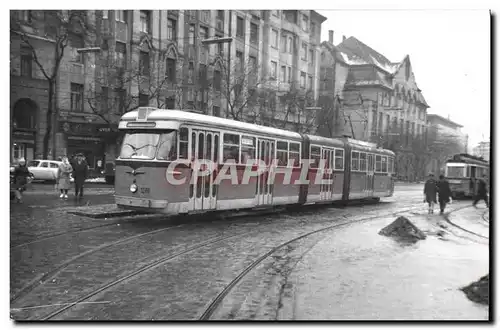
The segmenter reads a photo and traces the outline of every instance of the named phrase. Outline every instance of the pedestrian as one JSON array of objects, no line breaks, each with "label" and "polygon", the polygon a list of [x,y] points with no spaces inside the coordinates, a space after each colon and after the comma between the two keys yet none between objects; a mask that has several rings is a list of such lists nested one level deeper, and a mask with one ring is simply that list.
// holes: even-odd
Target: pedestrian
[{"label": "pedestrian", "polygon": [[429,214],[433,214],[434,205],[437,201],[436,202],[437,189],[438,191],[436,179],[435,181],[434,177],[433,173],[429,173],[429,177],[425,184],[424,189],[424,203],[428,203],[429,207],[428,212]]},{"label": "pedestrian", "polygon": [[61,193],[60,198],[68,199],[68,191],[70,188],[70,175],[73,171],[73,169],[70,163],[68,158],[66,156],[62,157],[62,162],[59,167],[58,174],[58,187]]},{"label": "pedestrian", "polygon": [[448,182],[445,178],[444,175],[440,174],[439,179],[440,179],[437,184],[438,188],[440,210],[440,214],[443,214],[447,203],[451,202],[451,195],[452,195],[450,187]]},{"label": "pedestrian", "polygon": [[83,193],[84,183],[87,178],[88,174],[88,166],[84,159],[83,154],[80,153],[76,155],[76,160],[73,164],[73,175],[75,186],[75,198],[83,198]]},{"label": "pedestrian", "polygon": [[16,167],[14,171],[14,178],[15,195],[15,199],[17,203],[23,203],[23,193],[26,189],[26,185],[27,185],[32,175],[29,171],[24,158],[20,158]]},{"label": "pedestrian", "polygon": [[488,197],[487,190],[487,177],[485,173],[482,178],[479,179],[478,184],[478,190],[473,203],[473,206],[477,208],[477,204],[482,198],[485,202],[487,207],[489,207]]}]

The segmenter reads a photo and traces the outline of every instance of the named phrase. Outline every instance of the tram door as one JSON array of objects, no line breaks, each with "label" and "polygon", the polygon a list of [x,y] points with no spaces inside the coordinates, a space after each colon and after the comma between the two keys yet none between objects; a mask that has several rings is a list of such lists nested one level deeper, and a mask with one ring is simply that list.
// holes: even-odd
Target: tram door
[{"label": "tram door", "polygon": [[[323,175],[324,180],[333,180],[333,174],[334,150],[326,149],[322,149],[322,157],[325,161],[325,165]],[[333,182],[329,184],[320,184],[320,200],[331,200],[333,196]]]},{"label": "tram door", "polygon": [[367,196],[368,197],[369,197],[373,196],[374,190],[374,155],[372,154],[367,154],[367,174],[365,177],[365,189]]},{"label": "tram door", "polygon": [[269,170],[263,173],[258,177],[256,189],[257,205],[267,205],[272,204],[273,194],[273,184],[268,180],[269,176],[269,172],[273,169],[270,168],[274,159],[275,154],[274,150],[275,146],[275,142],[273,141],[258,139],[258,159],[264,162]]},{"label": "tram door", "polygon": [[[192,169],[192,178],[190,184],[190,210],[212,210],[216,209],[217,195],[217,188],[214,184],[216,177],[216,168],[210,168],[209,164],[217,164],[219,151],[219,133],[208,131],[192,130],[191,139],[192,158],[199,161],[201,165],[194,163]],[[209,174],[205,175],[201,174],[207,169],[211,170]],[[204,164],[203,160],[207,161]]]}]

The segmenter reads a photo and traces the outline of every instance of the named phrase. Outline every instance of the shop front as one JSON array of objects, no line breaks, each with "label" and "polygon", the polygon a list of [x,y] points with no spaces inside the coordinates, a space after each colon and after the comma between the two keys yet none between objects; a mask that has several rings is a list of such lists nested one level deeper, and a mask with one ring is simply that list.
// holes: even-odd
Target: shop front
[{"label": "shop front", "polygon": [[60,131],[64,133],[66,145],[66,154],[70,159],[79,153],[84,155],[88,164],[92,176],[98,176],[103,169],[105,160],[106,151],[111,140],[110,137],[116,134],[113,129],[106,124],[77,123],[71,122],[62,122],[60,125]]},{"label": "shop front", "polygon": [[20,158],[24,158],[28,161],[33,160],[35,155],[36,137],[36,133],[31,130],[24,130],[20,129],[18,130],[14,129],[12,133],[11,150],[11,163],[16,163]]}]

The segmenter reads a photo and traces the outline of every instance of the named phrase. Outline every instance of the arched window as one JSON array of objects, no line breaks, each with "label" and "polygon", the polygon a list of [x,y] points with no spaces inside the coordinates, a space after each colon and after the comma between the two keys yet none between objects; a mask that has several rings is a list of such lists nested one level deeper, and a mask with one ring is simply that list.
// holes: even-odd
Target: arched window
[{"label": "arched window", "polygon": [[35,102],[29,99],[22,99],[18,101],[14,104],[13,114],[13,122],[14,128],[29,129],[36,129],[36,118],[37,106]]}]

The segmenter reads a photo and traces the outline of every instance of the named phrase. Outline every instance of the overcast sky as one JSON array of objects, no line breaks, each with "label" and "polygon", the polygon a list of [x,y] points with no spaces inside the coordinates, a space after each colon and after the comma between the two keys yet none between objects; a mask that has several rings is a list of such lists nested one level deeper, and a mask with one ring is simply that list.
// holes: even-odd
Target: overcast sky
[{"label": "overcast sky", "polygon": [[328,18],[322,25],[322,41],[328,40],[328,30],[334,30],[334,45],[341,43],[343,34],[347,37],[353,36],[394,62],[400,62],[408,53],[417,83],[430,107],[427,112],[447,117],[464,126],[461,130],[469,135],[469,149],[481,141],[489,139],[490,131],[490,23],[489,11],[484,10],[450,10],[446,11],[428,10],[411,11],[407,10],[396,11],[326,10],[318,10],[322,15]]}]

